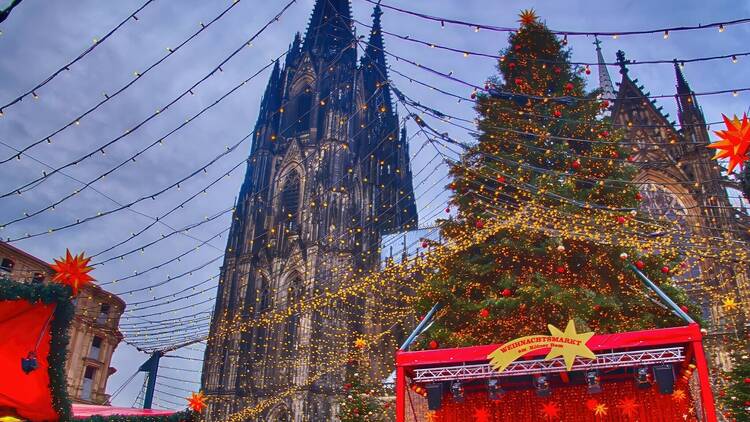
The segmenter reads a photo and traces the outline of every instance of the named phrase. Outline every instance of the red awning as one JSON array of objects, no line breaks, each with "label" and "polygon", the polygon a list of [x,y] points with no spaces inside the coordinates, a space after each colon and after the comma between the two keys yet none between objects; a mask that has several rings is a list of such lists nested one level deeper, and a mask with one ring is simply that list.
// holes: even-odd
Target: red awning
[{"label": "red awning", "polygon": [[102,416],[111,416],[115,415],[132,416],[167,416],[176,413],[175,411],[167,410],[140,409],[136,408],[128,408],[80,404],[74,404],[72,406],[73,417],[76,419],[81,419],[97,415]]}]

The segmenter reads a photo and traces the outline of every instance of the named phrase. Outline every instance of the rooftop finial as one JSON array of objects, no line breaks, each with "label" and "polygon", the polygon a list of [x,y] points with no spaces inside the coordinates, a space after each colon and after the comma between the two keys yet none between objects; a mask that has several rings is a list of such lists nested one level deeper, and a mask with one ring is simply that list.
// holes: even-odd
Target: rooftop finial
[{"label": "rooftop finial", "polygon": [[618,50],[616,54],[618,65],[619,63],[620,69],[620,73],[623,74],[627,74],[628,70],[626,66],[626,65],[630,62],[625,59],[625,54],[622,50]]}]

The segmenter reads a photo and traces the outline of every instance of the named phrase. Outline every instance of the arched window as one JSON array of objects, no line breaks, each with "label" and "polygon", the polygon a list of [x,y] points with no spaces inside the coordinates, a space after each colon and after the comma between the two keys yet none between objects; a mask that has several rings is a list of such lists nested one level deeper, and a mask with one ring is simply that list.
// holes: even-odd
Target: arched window
[{"label": "arched window", "polygon": [[[257,305],[255,311],[255,317],[257,318],[267,311],[270,306],[270,292],[267,279],[263,277],[261,282],[260,291],[257,300]],[[266,327],[261,324],[257,329],[256,333],[255,352],[258,359],[264,358],[265,354],[267,335]]]},{"label": "arched window", "polygon": [[285,227],[292,228],[296,225],[297,215],[299,210],[300,194],[300,180],[299,176],[296,172],[292,172],[286,179],[281,192],[280,205],[280,210],[282,221],[285,221]]},{"label": "arched window", "polygon": [[298,95],[296,102],[297,103],[296,112],[295,132],[298,133],[304,132],[310,129],[310,116],[312,108],[313,96],[312,90],[308,87],[305,87]]},{"label": "arched window", "polygon": [[[290,356],[295,356],[295,347],[298,340],[298,331],[300,319],[300,315],[296,312],[294,310],[292,314],[287,320],[284,333],[284,345],[287,349]],[[290,284],[287,299],[287,308],[292,308],[301,300],[303,292],[302,282],[300,278],[296,277]]]}]

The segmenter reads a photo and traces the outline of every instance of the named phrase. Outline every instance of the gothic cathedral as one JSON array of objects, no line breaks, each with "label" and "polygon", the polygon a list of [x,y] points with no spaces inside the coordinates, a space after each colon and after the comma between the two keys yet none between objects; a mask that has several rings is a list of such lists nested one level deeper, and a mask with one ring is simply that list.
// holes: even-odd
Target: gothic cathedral
[{"label": "gothic cathedral", "polygon": [[[712,159],[713,151],[705,147],[710,143],[707,123],[695,95],[685,78],[679,63],[674,63],[676,78],[676,94],[679,128],[668,117],[638,82],[630,77],[627,59],[622,51],[616,52],[622,78],[615,92],[597,40],[600,86],[604,98],[611,101],[611,117],[615,126],[627,131],[626,138],[634,141],[632,158],[639,171],[635,181],[639,184],[643,199],[642,206],[652,217],[666,219],[680,225],[684,236],[698,235],[706,237],[750,241],[750,219],[746,211],[737,208],[731,203],[727,188],[740,192],[741,187],[724,176],[718,162]],[[708,257],[699,261],[685,262],[678,280],[694,302],[701,306],[706,336],[705,341],[714,371],[729,368],[729,354],[721,339],[726,335],[739,336],[749,315],[743,315],[734,320],[725,317],[721,301],[730,296],[743,304],[750,300],[747,266],[720,264]]]},{"label": "gothic cathedral", "polygon": [[[227,416],[272,398],[296,385],[300,392],[276,401],[250,420],[295,421],[335,421],[335,392],[341,388],[342,370],[322,375],[328,368],[319,366],[347,353],[359,333],[376,331],[366,303],[340,303],[311,311],[292,312],[296,305],[336,290],[352,275],[379,268],[382,235],[417,227],[417,216],[406,135],[392,106],[380,24],[381,9],[375,7],[373,27],[363,56],[357,64],[357,44],[348,0],[317,0],[304,40],[297,33],[282,67],[277,61],[263,96],[244,182],[240,191],[225,254],[204,365],[202,386],[209,399],[209,420],[223,420]],[[261,321],[270,310],[289,310],[289,316],[277,323],[246,325],[247,321]]]}]

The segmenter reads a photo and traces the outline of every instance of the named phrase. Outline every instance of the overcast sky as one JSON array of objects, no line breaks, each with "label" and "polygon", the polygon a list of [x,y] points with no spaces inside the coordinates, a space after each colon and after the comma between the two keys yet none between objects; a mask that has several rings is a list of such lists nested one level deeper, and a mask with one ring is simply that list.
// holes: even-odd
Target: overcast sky
[{"label": "overcast sky", "polygon": [[[199,28],[199,23],[211,21],[231,0],[156,0],[79,63],[37,92],[39,99],[28,98],[5,110],[0,122],[0,160],[15,154],[11,148],[21,148],[45,137],[124,85]],[[44,164],[57,167],[96,149],[134,126],[193,85],[253,34],[283,7],[287,0],[242,0],[228,14],[125,91],[73,126],[31,150],[22,159],[0,164],[0,193],[5,193],[50,171]],[[259,102],[268,77],[268,70],[179,131],[129,164],[54,209],[0,230],[0,237],[13,239],[40,232],[103,212],[157,191],[192,173],[250,133],[256,120]],[[0,225],[44,207],[75,190],[96,177],[155,141],[283,53],[297,31],[304,31],[314,0],[298,0],[283,17],[186,98],[104,151],[20,195],[0,199]],[[38,83],[89,46],[137,8],[146,0],[75,0],[27,1],[18,6],[0,28],[0,103],[5,103]],[[551,28],[572,31],[622,31],[707,23],[746,17],[750,12],[750,2],[693,0],[651,1],[596,1],[388,0],[391,4],[434,15],[501,26],[517,26],[517,13],[532,6]],[[63,254],[66,248],[93,254],[125,239],[228,171],[248,156],[248,140],[202,173],[168,192],[123,211],[65,230],[13,243],[46,261]],[[119,293],[154,284],[207,263],[223,253],[229,220],[228,213],[183,235],[175,235],[141,252],[96,268],[94,275],[101,284],[146,270],[193,248],[182,260],[104,288]],[[747,52],[750,25],[728,27],[723,34],[714,29],[670,34],[669,39],[653,35],[601,39],[606,60],[614,62],[616,50],[623,49],[631,60],[689,58]],[[386,30],[458,48],[494,53],[506,46],[507,34],[441,25],[385,9],[383,24]],[[495,70],[491,59],[438,51],[386,36],[386,48],[394,53],[479,85]],[[231,207],[242,183],[243,165],[187,205],[162,221],[179,229]],[[445,207],[444,168],[434,157],[435,150],[427,146],[413,160],[421,222],[426,224]],[[750,87],[746,65],[750,58],[741,57],[736,65],[727,60],[686,65],[684,73],[696,92]],[[140,316],[163,312],[145,319],[156,321],[211,310],[215,288],[188,299],[146,310],[127,312],[123,324],[144,321]],[[159,373],[184,382],[161,379],[155,401],[161,408],[185,407],[182,398],[198,388],[199,373],[164,368]],[[455,115],[473,119],[471,107],[391,73],[394,85],[416,100]],[[121,297],[130,303],[166,296],[212,278],[219,270],[220,260],[177,280]],[[672,64],[631,66],[631,74],[653,94],[675,94]],[[699,97],[708,121],[719,121],[722,114],[743,113],[750,104],[750,92]],[[148,356],[121,342],[112,364],[118,371],[109,379],[108,392],[112,392],[131,376]],[[389,57],[389,64],[403,73],[455,93],[468,95],[469,89]],[[172,231],[158,223],[144,234],[101,257],[106,258],[127,252]],[[597,61],[591,38],[570,37],[574,61]],[[144,379],[140,373],[112,403],[132,406]],[[363,0],[353,0],[353,10],[357,20],[369,23],[372,5]],[[199,360],[163,359],[162,366],[199,371]],[[175,353],[193,359],[202,358],[202,344]],[[436,122],[434,127],[466,140],[466,132]],[[668,98],[657,101],[676,121],[675,100]],[[196,287],[196,292],[216,286],[216,277]],[[416,136],[410,143],[414,154],[425,140]],[[598,82],[596,67],[588,79],[593,89]],[[615,67],[609,69],[615,83],[620,76]],[[196,245],[215,236],[214,240],[195,250]]]}]

